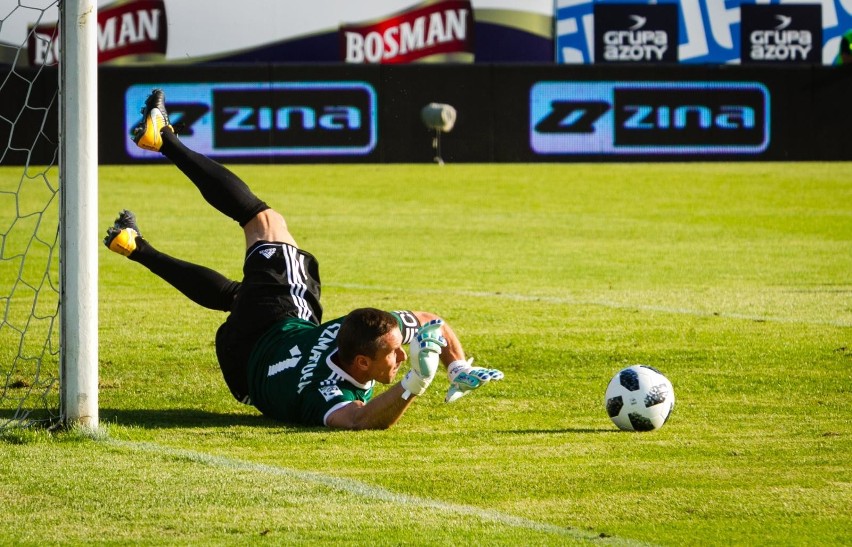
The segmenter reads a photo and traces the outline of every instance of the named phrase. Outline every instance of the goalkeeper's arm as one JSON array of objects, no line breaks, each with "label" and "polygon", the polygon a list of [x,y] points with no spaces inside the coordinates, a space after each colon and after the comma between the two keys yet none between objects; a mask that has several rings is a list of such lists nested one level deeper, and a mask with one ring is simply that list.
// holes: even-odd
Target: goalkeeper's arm
[{"label": "goalkeeper's arm", "polygon": [[[452,403],[470,392],[483,386],[491,381],[503,380],[504,375],[500,370],[473,366],[473,358],[467,359],[460,340],[448,323],[444,322],[442,326],[443,336],[447,343],[441,352],[440,359],[447,369],[447,374],[450,385],[445,397],[445,403]],[[430,321],[439,320],[438,316],[429,312],[415,311],[414,314],[422,325]]]},{"label": "goalkeeper's arm", "polygon": [[411,354],[409,359],[411,368],[402,380],[387,391],[367,403],[356,400],[331,414],[325,423],[330,427],[349,429],[386,429],[398,421],[416,396],[422,395],[431,383],[439,366],[441,350],[447,343],[442,334],[443,320],[433,319],[421,325],[411,345]]},{"label": "goalkeeper's arm", "polygon": [[[441,331],[446,342],[446,346],[443,347],[440,354],[440,360],[445,366],[449,366],[452,362],[465,359],[465,354],[461,343],[456,334],[448,323],[444,321],[441,326]],[[425,325],[432,321],[441,320],[439,316],[431,312],[415,311],[413,313],[417,318],[421,325]]]},{"label": "goalkeeper's arm", "polygon": [[397,423],[414,400],[414,397],[403,398],[405,390],[401,382],[396,384],[367,403],[360,401],[355,401],[339,409],[329,416],[326,423],[328,427],[353,430],[376,429],[386,429]]},{"label": "goalkeeper's arm", "polygon": [[326,423],[329,427],[347,429],[385,429],[391,427],[401,418],[416,396],[423,394],[431,383],[440,362],[445,365],[450,384],[445,399],[448,404],[491,381],[503,379],[503,373],[498,370],[472,366],[472,359],[466,359],[462,345],[452,328],[436,315],[428,312],[413,312],[422,326],[412,344],[409,359],[412,368],[400,382],[367,403],[356,401],[341,408],[329,416]]}]

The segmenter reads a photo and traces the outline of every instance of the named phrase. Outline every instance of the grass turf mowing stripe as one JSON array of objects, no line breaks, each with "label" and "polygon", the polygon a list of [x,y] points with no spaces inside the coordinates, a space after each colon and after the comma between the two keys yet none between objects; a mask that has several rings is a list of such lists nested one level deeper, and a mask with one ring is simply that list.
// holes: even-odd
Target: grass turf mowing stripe
[{"label": "grass turf mowing stripe", "polygon": [[280,477],[324,486],[353,496],[385,502],[444,511],[450,514],[470,516],[509,527],[524,529],[564,537],[578,541],[590,541],[609,545],[646,546],[650,544],[629,539],[548,524],[496,511],[468,505],[457,504],[399,493],[358,481],[319,473],[241,460],[183,449],[179,449],[148,442],[137,442],[106,439],[102,441],[114,446],[138,452],[151,453],[158,456],[183,459],[204,465],[240,471],[247,471],[275,477]]},{"label": "grass turf mowing stripe", "polygon": [[852,322],[842,321],[819,321],[778,316],[768,316],[723,312],[712,312],[686,308],[681,308],[617,302],[608,300],[579,299],[570,297],[558,297],[542,295],[528,295],[498,292],[472,291],[460,291],[420,288],[410,288],[340,283],[325,283],[324,287],[382,292],[399,292],[421,294],[432,294],[458,296],[476,298],[495,298],[520,302],[540,302],[554,304],[605,307],[603,308],[634,310],[701,317],[715,317],[765,322],[799,324],[848,328],[852,326]]}]

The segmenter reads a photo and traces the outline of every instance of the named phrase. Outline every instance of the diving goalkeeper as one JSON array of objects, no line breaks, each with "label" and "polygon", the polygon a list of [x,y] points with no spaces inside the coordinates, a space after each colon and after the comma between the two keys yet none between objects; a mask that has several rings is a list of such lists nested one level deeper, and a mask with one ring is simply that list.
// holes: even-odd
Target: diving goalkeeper
[{"label": "diving goalkeeper", "polygon": [[[452,328],[434,313],[418,311],[384,311],[372,308],[356,309],[345,316],[323,323],[317,258],[299,248],[281,215],[255,196],[241,179],[217,162],[191,150],[179,140],[170,124],[162,90],[154,90],[146,101],[141,120],[131,135],[137,146],[166,155],[196,186],[209,204],[241,225],[247,243],[242,282],[231,280],[209,268],[183,261],[156,250],[141,234],[134,214],[126,210],[121,212],[103,240],[107,248],[143,265],[201,306],[230,313],[215,335],[217,359],[229,390],[239,402],[253,405],[267,417],[289,423],[347,429],[385,429],[396,423],[415,399],[426,391],[442,362],[447,369],[449,388],[444,401],[451,402],[504,375],[498,370],[472,366]],[[391,384],[407,357],[411,367],[399,382],[373,398],[373,383]],[[410,356],[405,353],[404,344],[409,344]]]}]

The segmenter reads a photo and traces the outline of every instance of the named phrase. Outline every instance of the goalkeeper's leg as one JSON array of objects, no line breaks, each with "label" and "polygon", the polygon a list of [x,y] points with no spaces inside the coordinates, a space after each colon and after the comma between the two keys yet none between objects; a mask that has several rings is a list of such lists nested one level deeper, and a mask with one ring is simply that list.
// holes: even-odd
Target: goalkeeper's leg
[{"label": "goalkeeper's leg", "polygon": [[267,204],[254,195],[246,184],[235,174],[217,162],[186,147],[168,127],[162,130],[163,143],[160,152],[170,159],[197,187],[207,202],[219,211],[237,222],[242,228],[259,213],[270,208]]},{"label": "goalkeeper's leg", "polygon": [[257,197],[239,177],[219,163],[186,147],[178,138],[169,122],[164,91],[155,88],[148,98],[142,111],[142,119],[134,129],[132,136],[137,145],[143,148],[160,152],[168,158],[194,183],[208,203],[243,227],[246,238],[246,249],[261,240],[281,242],[297,246],[282,216]]},{"label": "goalkeeper's leg", "polygon": [[141,264],[174,287],[191,300],[206,308],[229,312],[232,307],[240,286],[239,282],[231,280],[211,269],[172,257],[155,249],[140,233],[133,213],[125,210],[120,213],[113,226],[108,229],[104,244],[111,250]]},{"label": "goalkeeper's leg", "polygon": [[220,164],[203,155],[189,149],[179,141],[170,122],[165,102],[165,93],[160,89],[154,89],[148,97],[142,110],[142,119],[133,129],[131,137],[138,146],[147,150],[158,151],[167,157],[196,185],[207,202],[215,208],[244,226],[259,213],[269,207],[252,193],[244,182],[233,173]]},{"label": "goalkeeper's leg", "polygon": [[137,236],[137,252],[133,253],[129,258],[145,266],[152,272],[167,282],[195,303],[209,309],[230,312],[239,289],[240,282],[232,280],[209,268],[172,257],[155,249],[146,241]]},{"label": "goalkeeper's leg", "polygon": [[284,217],[253,194],[244,181],[232,172],[217,162],[186,147],[168,127],[162,130],[162,146],[159,150],[167,157],[198,187],[206,201],[219,211],[236,221],[243,227],[246,240],[246,250],[260,240],[286,243],[298,247],[297,243],[289,231]]}]

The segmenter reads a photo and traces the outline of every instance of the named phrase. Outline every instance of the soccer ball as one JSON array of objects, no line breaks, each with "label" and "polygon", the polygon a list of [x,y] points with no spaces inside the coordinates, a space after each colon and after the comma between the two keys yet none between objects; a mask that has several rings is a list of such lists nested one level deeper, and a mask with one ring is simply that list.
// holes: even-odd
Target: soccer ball
[{"label": "soccer ball", "polygon": [[614,424],[622,430],[631,431],[649,431],[661,428],[667,421],[674,407],[675,398],[672,384],[664,375],[652,367],[644,365],[633,365],[618,372],[609,383],[605,395],[604,404],[607,412]]}]

